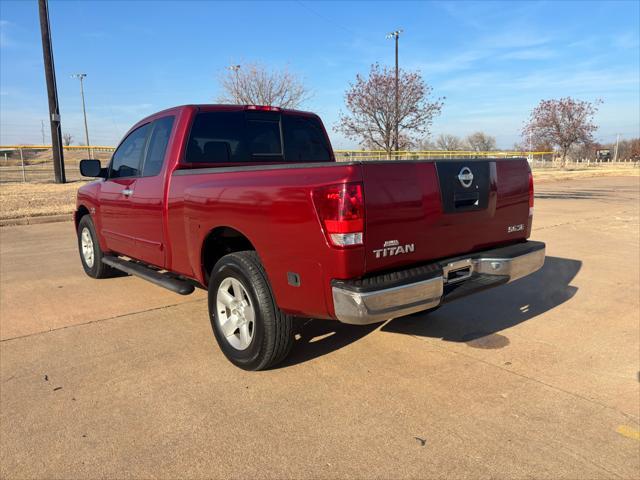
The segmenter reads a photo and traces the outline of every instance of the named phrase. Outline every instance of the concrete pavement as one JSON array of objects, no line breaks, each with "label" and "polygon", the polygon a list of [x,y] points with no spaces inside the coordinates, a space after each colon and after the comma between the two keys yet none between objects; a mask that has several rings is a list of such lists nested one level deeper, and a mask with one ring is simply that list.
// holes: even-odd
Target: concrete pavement
[{"label": "concrete pavement", "polygon": [[640,302],[639,177],[609,177],[538,184],[533,238],[547,242],[549,256],[543,269],[529,278],[446,305],[431,315],[416,315],[365,328],[320,321],[299,322],[300,336],[289,361],[278,369],[252,374],[233,367],[220,352],[211,334],[203,291],[183,298],[132,277],[96,281],[83,276],[70,223],[0,228],[0,476],[4,478],[202,478],[206,477],[261,478],[426,478],[640,478]]}]

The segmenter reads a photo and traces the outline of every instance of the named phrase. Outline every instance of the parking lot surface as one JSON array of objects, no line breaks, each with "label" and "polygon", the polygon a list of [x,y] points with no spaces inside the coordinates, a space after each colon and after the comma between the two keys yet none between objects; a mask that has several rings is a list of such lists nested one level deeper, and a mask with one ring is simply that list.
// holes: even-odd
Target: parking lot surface
[{"label": "parking lot surface", "polygon": [[444,306],[430,315],[419,314],[364,328],[317,320],[299,322],[299,338],[290,359],[274,370],[249,374],[231,365],[218,349],[210,329],[204,291],[183,298],[131,276],[99,281],[84,276],[78,257],[71,223],[0,228],[0,478],[201,478],[205,477],[258,478],[428,478],[640,478],[640,269],[640,177],[607,177],[537,184],[533,239],[547,242],[548,257],[542,271],[519,281]]}]

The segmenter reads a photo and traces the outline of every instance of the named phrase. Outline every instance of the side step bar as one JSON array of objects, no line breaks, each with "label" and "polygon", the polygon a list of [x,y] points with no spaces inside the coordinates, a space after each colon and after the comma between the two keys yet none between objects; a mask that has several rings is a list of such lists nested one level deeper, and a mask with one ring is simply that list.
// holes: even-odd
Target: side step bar
[{"label": "side step bar", "polygon": [[144,265],[112,256],[103,256],[102,262],[114,268],[124,272],[141,278],[162,287],[182,295],[187,295],[193,293],[195,287],[186,281],[170,277]]}]

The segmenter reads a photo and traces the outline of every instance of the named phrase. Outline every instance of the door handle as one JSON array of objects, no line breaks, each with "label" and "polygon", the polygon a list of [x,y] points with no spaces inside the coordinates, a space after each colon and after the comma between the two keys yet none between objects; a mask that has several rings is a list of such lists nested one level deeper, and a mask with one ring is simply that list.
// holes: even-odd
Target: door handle
[{"label": "door handle", "polygon": [[131,196],[134,192],[132,189],[127,189],[129,188],[122,190],[122,194],[127,197]]}]

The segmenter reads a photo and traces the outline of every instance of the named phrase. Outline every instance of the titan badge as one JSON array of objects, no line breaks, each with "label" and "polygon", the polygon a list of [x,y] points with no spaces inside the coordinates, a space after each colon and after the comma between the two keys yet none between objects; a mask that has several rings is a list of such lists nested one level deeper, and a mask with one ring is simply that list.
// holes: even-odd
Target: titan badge
[{"label": "titan badge", "polygon": [[385,241],[383,249],[377,249],[373,250],[377,258],[400,255],[403,254],[411,253],[415,251],[415,246],[413,243],[404,245],[400,245],[399,240],[389,240]]}]

